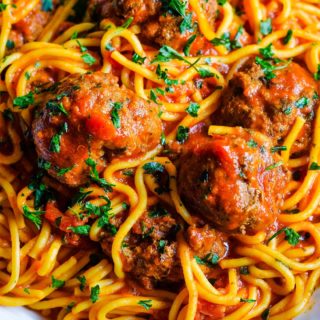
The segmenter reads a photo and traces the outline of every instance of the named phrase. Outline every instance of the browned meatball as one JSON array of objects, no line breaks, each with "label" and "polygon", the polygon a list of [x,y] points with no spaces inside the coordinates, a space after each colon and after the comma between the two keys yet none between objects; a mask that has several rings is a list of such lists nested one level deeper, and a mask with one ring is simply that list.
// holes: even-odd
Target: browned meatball
[{"label": "browned meatball", "polygon": [[[43,164],[45,160],[49,174],[61,181],[71,186],[78,186],[88,181],[88,172],[93,170],[96,162],[98,172],[105,166],[105,157],[109,160],[115,157],[134,157],[143,154],[157,146],[160,140],[162,129],[161,121],[158,115],[158,106],[140,98],[133,92],[124,87],[119,87],[117,77],[99,72],[81,75],[77,74],[71,75],[49,89],[50,92],[45,95],[40,109],[37,113],[33,123],[33,135],[37,152]],[[88,157],[92,159],[91,163],[87,162]]]},{"label": "browned meatball", "polygon": [[[184,279],[178,253],[178,245],[176,239],[176,235],[182,222],[165,208],[159,205],[150,208],[148,213],[144,214],[131,230],[129,234],[124,241],[122,251],[122,259],[124,266],[124,270],[132,278],[137,281],[145,288],[152,289],[159,282],[178,282]],[[186,239],[195,255],[202,259],[212,267],[212,260],[215,264],[227,254],[227,247],[225,243],[226,238],[222,233],[206,226],[201,228],[191,227],[187,228],[185,235]],[[114,237],[107,231],[102,236],[102,247],[105,253],[110,256],[112,244]],[[110,219],[110,223],[118,228],[126,217],[117,215],[116,217]]]},{"label": "browned meatball", "polygon": [[286,172],[277,156],[270,153],[268,144],[262,145],[253,139],[249,133],[241,130],[239,135],[229,135],[197,138],[187,144],[185,153],[181,156],[178,180],[179,191],[183,200],[192,213],[199,214],[212,223],[219,229],[223,231],[247,232],[265,229],[274,221],[278,214],[282,199],[282,189],[286,182]]},{"label": "browned meatball", "polygon": [[317,97],[317,85],[311,75],[303,68],[296,63],[292,62],[285,67],[283,64],[278,64],[279,70],[274,71],[275,77],[266,82],[264,72],[254,59],[251,59],[235,73],[229,84],[229,86],[223,96],[221,107],[213,116],[214,123],[232,126],[240,126],[253,129],[261,132],[273,138],[275,144],[280,144],[289,132],[293,125],[298,115],[308,119],[299,137],[298,141],[294,144],[293,153],[306,148],[310,142],[312,129],[312,120]]},{"label": "browned meatball", "polygon": [[8,45],[11,47],[9,49],[17,48],[24,44],[24,43],[29,42],[36,40],[43,30],[49,21],[58,5],[59,1],[58,0],[54,0],[48,4],[50,5],[43,5],[41,0],[30,13],[22,19],[13,25],[12,29],[9,36],[10,41],[13,43]]},{"label": "browned meatball", "polygon": [[[197,34],[197,16],[192,10],[188,1],[181,1],[181,6],[175,6],[171,1],[149,0],[145,1],[139,0],[120,0],[116,1],[106,0],[90,0],[89,5],[89,11],[92,17],[96,19],[110,18],[113,19],[117,17],[121,22],[132,17],[134,22],[142,25],[141,32],[142,38],[148,42],[155,43],[159,45],[168,45],[178,50],[182,49],[192,34]],[[217,9],[217,2],[214,0],[209,1],[201,0],[201,5],[211,25],[213,25],[215,20]]]}]

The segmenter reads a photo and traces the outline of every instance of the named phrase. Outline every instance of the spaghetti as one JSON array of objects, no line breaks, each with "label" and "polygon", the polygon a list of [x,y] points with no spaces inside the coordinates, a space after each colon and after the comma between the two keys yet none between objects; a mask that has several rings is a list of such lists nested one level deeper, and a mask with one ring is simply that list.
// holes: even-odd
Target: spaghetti
[{"label": "spaghetti", "polygon": [[[4,0],[0,3],[1,19],[0,48],[0,94],[0,306],[26,306],[51,319],[167,319],[171,320],[216,319],[292,319],[306,310],[320,277],[320,188],[319,163],[320,112],[316,86],[313,97],[304,96],[295,103],[299,113],[294,119],[280,146],[275,145],[271,135],[253,126],[245,129],[215,119],[228,101],[228,89],[234,80],[246,67],[253,57],[259,62],[266,85],[292,63],[297,63],[319,80],[320,52],[320,8],[317,0],[231,1],[155,1],[156,10],[168,10],[158,21],[165,21],[152,36],[150,31],[156,28],[156,12],[149,20],[144,17],[119,18],[118,13],[105,18],[95,1],[89,1],[88,9],[81,7],[86,1],[69,0],[60,5],[57,1]],[[201,151],[201,139],[197,136],[204,127],[208,143],[226,143],[230,140],[244,142],[239,149],[265,148],[258,161],[267,161],[266,174],[257,173],[256,180],[269,178],[275,190],[285,184],[278,193],[284,199],[280,214],[271,215],[273,204],[269,203],[268,212],[274,221],[260,230],[232,227],[237,221],[224,224],[211,219],[205,229],[206,235],[213,231],[216,251],[200,258],[186,234],[190,228],[203,227],[205,217],[199,217],[189,205],[179,183],[183,166],[177,159],[193,138]],[[161,142],[132,156],[117,156],[117,147],[112,146],[111,159],[106,167],[92,157],[86,160],[86,170],[90,170],[91,183],[76,183],[71,190],[64,185],[77,166],[52,168],[47,160],[37,165],[34,146],[30,142],[30,131],[36,132],[35,118],[42,117],[41,105],[52,102],[51,115],[67,118],[68,127],[55,134],[58,144],[50,148],[61,148],[61,137],[72,129],[73,102],[81,111],[79,117],[84,116],[85,108],[77,97],[83,87],[77,85],[77,80],[93,84],[82,99],[94,94],[108,100],[101,88],[120,98],[112,105],[111,117],[114,127],[124,125],[123,111],[134,112],[128,100],[133,99],[139,106],[147,104],[150,118],[131,135],[132,142],[147,134],[139,132],[154,124],[151,113],[157,108],[163,130]],[[134,245],[140,252],[128,247],[133,233],[144,243],[162,222],[163,216],[176,228],[173,241],[156,237],[158,254],[166,254],[172,249],[172,262],[166,276],[160,275],[156,285],[141,281],[138,285],[134,280],[148,278],[152,263],[162,265],[158,260],[148,261],[145,276],[129,269],[125,254],[131,251],[142,256],[149,248],[136,241]],[[91,135],[113,134],[119,146],[126,139],[125,134],[119,138],[108,126],[101,130],[92,124],[95,115],[89,114]],[[177,22],[179,31],[169,39],[163,33]],[[301,112],[314,101],[314,118]],[[59,90],[70,83],[74,84],[70,97]],[[150,208],[158,208],[153,221],[150,229]],[[312,143],[300,143],[304,134],[312,136]],[[95,82],[100,76],[111,90]],[[96,120],[104,119],[105,114],[97,113]],[[49,122],[42,128],[41,134],[51,126]],[[122,6],[120,12],[134,12]],[[27,32],[34,22],[36,31]],[[181,275],[174,279],[176,267]],[[195,167],[202,165],[200,155]],[[79,147],[72,156],[82,153]],[[80,130],[72,142],[77,143]],[[39,154],[38,140],[33,137]],[[96,25],[97,11],[101,21]],[[99,241],[107,254],[102,254]],[[143,148],[143,140],[135,149]],[[256,163],[254,150],[251,162]],[[130,129],[140,126],[133,122]],[[52,192],[58,196],[53,202]],[[215,231],[213,225],[224,232]]]}]

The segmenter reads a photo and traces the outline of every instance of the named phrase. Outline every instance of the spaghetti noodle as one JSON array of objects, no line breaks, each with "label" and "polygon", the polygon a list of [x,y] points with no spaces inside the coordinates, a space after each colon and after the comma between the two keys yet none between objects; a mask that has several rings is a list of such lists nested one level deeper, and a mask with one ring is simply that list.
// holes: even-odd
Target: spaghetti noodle
[{"label": "spaghetti noodle", "polygon": [[[229,91],[242,73],[251,74],[250,63],[260,70],[259,83],[255,89],[255,100],[267,86],[296,64],[310,77],[320,80],[320,6],[313,0],[183,1],[136,1],[141,6],[133,10],[128,0],[114,12],[108,1],[89,1],[88,7],[81,7],[86,1],[66,0],[62,5],[55,1],[3,0],[0,4],[1,20],[0,47],[0,99],[0,306],[26,306],[51,319],[167,319],[171,320],[216,319],[292,319],[306,310],[320,277],[320,170],[320,116],[317,85],[309,98],[308,92],[294,103],[298,111],[284,109],[283,113],[294,119],[279,145],[275,144],[273,135],[255,125],[232,125],[239,117],[223,122],[231,94],[240,96],[248,92]],[[254,187],[257,179],[269,179],[264,194],[257,196],[253,207],[269,199],[264,228],[258,228],[262,205],[250,221],[233,216],[226,222],[205,214],[207,207],[198,207],[205,213],[200,217],[189,203],[183,188],[191,187],[181,174],[184,167],[178,158],[193,146],[191,140],[195,141],[198,158],[193,167],[200,167],[207,151],[202,150],[201,141],[208,141],[223,164],[208,165],[202,182],[208,183],[208,171],[219,169],[231,173],[223,166],[231,165],[225,153],[248,152],[251,164],[266,162],[265,173],[244,169],[244,186]],[[73,130],[73,116],[77,111],[82,118],[86,111],[85,101],[95,95],[97,105],[117,95],[111,110],[97,111],[91,106],[85,129],[75,120],[80,129],[72,138],[69,148],[76,151],[70,157],[75,158],[82,153],[80,146],[73,149],[87,128],[92,136],[84,166],[92,181],[72,180],[81,164],[61,167],[41,158],[41,144],[51,129],[51,120],[43,124],[43,105],[51,104],[50,114],[59,124],[62,117],[68,119],[55,135],[56,145],[50,144],[50,152],[58,154],[55,161],[59,164],[63,156],[62,137]],[[191,243],[189,230],[197,231],[214,238],[213,251],[200,254]],[[103,139],[108,139],[108,164],[104,165],[95,157],[95,135]],[[135,113],[132,100],[140,108],[129,126],[130,137],[116,135],[125,123],[124,112]],[[124,17],[126,12],[136,13],[147,9],[148,16]],[[283,135],[285,123],[273,123],[273,129]],[[145,245],[146,241],[157,243],[156,256]],[[284,200],[279,214],[273,211],[278,197]],[[169,227],[176,230],[169,240],[163,237]],[[160,143],[151,144],[161,125]],[[128,256],[141,262],[130,269]],[[198,205],[214,196],[211,188]],[[102,123],[108,113],[114,126]],[[31,130],[39,157],[38,162],[31,136]],[[192,152],[183,158],[186,164],[193,156]],[[163,264],[171,251],[169,267]],[[200,192],[195,188],[190,200]],[[199,137],[205,129],[205,140]],[[73,88],[67,93],[60,88]],[[156,111],[161,120],[151,114]],[[267,197],[279,189],[279,194]],[[158,16],[159,9],[167,11]],[[107,9],[112,12],[104,16]]]}]

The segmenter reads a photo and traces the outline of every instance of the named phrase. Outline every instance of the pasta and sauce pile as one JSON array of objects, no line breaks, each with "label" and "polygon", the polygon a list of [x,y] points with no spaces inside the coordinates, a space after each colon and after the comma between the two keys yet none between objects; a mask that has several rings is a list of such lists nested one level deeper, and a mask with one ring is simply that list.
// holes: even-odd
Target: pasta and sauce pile
[{"label": "pasta and sauce pile", "polygon": [[2,0],[0,6],[0,306],[25,306],[50,319],[109,319],[202,320],[293,319],[310,307],[310,298],[320,282],[320,101],[318,83],[320,79],[320,5],[318,0],[63,0]]}]

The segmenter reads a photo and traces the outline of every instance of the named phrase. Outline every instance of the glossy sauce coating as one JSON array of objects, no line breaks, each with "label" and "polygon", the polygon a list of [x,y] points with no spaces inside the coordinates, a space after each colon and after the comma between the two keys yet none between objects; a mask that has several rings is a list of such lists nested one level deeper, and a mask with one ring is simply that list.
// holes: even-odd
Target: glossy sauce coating
[{"label": "glossy sauce coating", "polygon": [[276,166],[280,158],[270,153],[268,144],[263,145],[253,139],[248,132],[242,131],[241,135],[228,135],[222,136],[216,135],[212,137],[198,136],[188,142],[179,161],[180,165],[179,169],[178,186],[182,198],[192,213],[201,216],[215,225],[219,230],[245,233],[265,229],[274,221],[279,213],[279,209],[283,197],[281,191],[287,180],[286,171],[280,166]]},{"label": "glossy sauce coating", "polygon": [[256,63],[254,59],[250,59],[234,75],[230,82],[228,87],[223,96],[220,108],[212,117],[214,123],[230,126],[239,126],[256,130],[268,136],[273,138],[275,145],[280,144],[287,135],[295,122],[296,118],[300,115],[307,120],[305,125],[298,139],[293,148],[293,153],[298,152],[306,148],[311,141],[312,121],[317,100],[317,92],[318,88],[316,83],[310,74],[302,67],[296,63],[290,62],[286,65],[279,66],[279,70],[274,71],[275,77],[269,81],[265,79],[265,75],[261,67]]},{"label": "glossy sauce coating", "polygon": [[[107,161],[116,157],[135,157],[141,155],[154,148],[159,144],[162,128],[157,106],[138,97],[131,90],[118,86],[118,79],[114,76],[97,72],[89,74],[81,75],[77,74],[69,76],[56,86],[51,88],[45,96],[40,108],[33,122],[33,135],[37,152],[40,158],[50,163],[49,173],[60,181],[74,187],[82,184],[88,181],[89,168],[85,161],[90,157],[97,165],[97,170],[101,171]],[[53,145],[53,138],[59,136],[58,151],[54,150],[57,144]],[[64,175],[59,174],[59,169],[70,168]],[[61,104],[65,111],[61,112]]]}]

